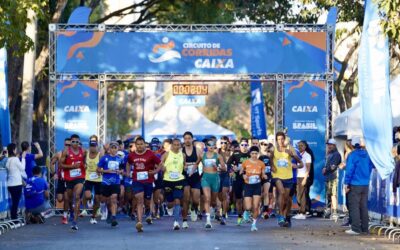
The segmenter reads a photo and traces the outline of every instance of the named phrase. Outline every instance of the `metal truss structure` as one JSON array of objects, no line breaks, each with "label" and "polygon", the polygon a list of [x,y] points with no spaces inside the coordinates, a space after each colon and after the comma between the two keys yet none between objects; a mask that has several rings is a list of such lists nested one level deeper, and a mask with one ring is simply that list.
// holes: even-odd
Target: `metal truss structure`
[{"label": "metal truss structure", "polygon": [[[107,82],[146,82],[150,81],[173,82],[195,82],[199,83],[204,82],[212,83],[210,82],[254,81],[250,76],[258,75],[258,81],[276,81],[275,110],[275,131],[285,129],[284,118],[284,107],[285,103],[284,92],[284,82],[293,80],[326,81],[326,99],[327,129],[326,138],[332,136],[332,107],[334,63],[333,50],[334,52],[334,28],[329,25],[303,24],[245,24],[241,25],[221,24],[197,24],[191,25],[187,24],[177,25],[116,25],[94,24],[49,24],[49,146],[50,158],[55,154],[55,129],[56,83],[61,80],[89,80],[98,81],[99,90],[98,105],[98,135],[101,144],[106,139],[107,95]],[[97,32],[235,32],[239,33],[260,32],[326,32],[327,36],[326,64],[327,68],[326,72],[315,74],[303,73],[305,74],[234,74],[230,75],[174,74],[148,74],[120,73],[116,72],[110,73],[95,73],[89,72],[69,73],[67,74],[56,71],[56,63],[57,33],[65,31],[72,31],[74,30],[78,31]],[[55,204],[54,190],[54,184],[51,189],[53,205]]]}]

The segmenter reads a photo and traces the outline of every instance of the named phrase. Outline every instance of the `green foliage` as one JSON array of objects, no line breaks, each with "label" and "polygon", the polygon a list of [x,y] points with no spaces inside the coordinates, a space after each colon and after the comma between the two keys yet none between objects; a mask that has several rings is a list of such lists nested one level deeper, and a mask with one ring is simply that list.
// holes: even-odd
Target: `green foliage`
[{"label": "green foliage", "polygon": [[37,14],[38,19],[45,18],[46,14],[47,6],[47,1],[43,0],[0,0],[0,47],[12,48],[10,47],[18,48],[18,50],[14,50],[17,55],[23,55],[27,51],[33,46],[33,42],[25,33],[26,24],[31,21],[27,16],[27,12],[30,8]]}]

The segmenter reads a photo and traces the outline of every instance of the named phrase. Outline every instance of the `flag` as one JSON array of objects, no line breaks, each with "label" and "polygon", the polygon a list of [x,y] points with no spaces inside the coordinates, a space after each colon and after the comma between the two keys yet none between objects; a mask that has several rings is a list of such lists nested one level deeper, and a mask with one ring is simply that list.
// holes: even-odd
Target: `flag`
[{"label": "flag", "polygon": [[262,84],[259,80],[258,82],[257,79],[253,78],[254,80],[250,83],[251,85],[251,126],[252,136],[259,139],[267,139],[267,125],[265,121],[264,101],[263,97]]}]

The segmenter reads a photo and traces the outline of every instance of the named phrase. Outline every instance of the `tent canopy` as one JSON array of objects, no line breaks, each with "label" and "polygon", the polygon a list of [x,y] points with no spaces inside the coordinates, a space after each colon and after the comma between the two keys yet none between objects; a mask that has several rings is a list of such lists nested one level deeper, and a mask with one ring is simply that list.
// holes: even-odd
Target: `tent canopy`
[{"label": "tent canopy", "polygon": [[[178,106],[174,97],[172,97],[168,102],[155,113],[153,119],[145,124],[145,140],[149,141],[154,137],[161,139],[173,137],[181,138],[184,132],[191,131],[196,139],[200,140],[206,137],[213,135],[217,137],[226,136],[234,139],[235,134],[231,131],[222,127],[206,118],[195,106]],[[141,127],[128,133],[131,135],[141,135]]]},{"label": "tent canopy", "polygon": [[[352,138],[356,136],[361,136],[363,135],[361,127],[361,115],[360,104],[358,103],[351,108],[342,113],[334,120],[333,129],[333,137],[343,137]],[[390,84],[390,90],[392,109],[392,118],[393,126],[400,126],[400,76],[393,80]],[[378,110],[375,112],[386,112]]]}]

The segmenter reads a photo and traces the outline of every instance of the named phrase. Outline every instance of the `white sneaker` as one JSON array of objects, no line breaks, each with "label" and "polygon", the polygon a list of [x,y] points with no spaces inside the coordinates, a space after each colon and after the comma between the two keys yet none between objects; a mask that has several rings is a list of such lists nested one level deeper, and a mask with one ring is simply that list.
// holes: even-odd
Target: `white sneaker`
[{"label": "white sneaker", "polygon": [[188,223],[186,222],[188,221],[184,221],[182,225],[183,230],[184,229],[188,229],[189,227]]},{"label": "white sneaker", "polygon": [[169,216],[172,216],[173,214],[173,206],[172,208],[168,208],[167,206],[167,212]]},{"label": "white sneaker", "polygon": [[97,224],[97,220],[95,218],[91,218],[90,220],[90,224]]},{"label": "white sneaker", "polygon": [[174,221],[173,230],[179,230],[180,228],[180,226],[178,222],[176,221]]},{"label": "white sneaker", "polygon": [[212,227],[212,225],[210,221],[207,221],[205,225],[206,230],[207,229],[211,229]]},{"label": "white sneaker", "polygon": [[348,230],[346,230],[345,233],[351,235],[359,235],[361,234],[354,231],[351,229]]},{"label": "white sneaker", "polygon": [[79,217],[89,216],[88,215],[88,214],[86,210],[85,209],[83,210],[82,211],[79,215]]},{"label": "white sneaker", "polygon": [[302,214],[298,214],[292,217],[293,219],[302,220],[306,219],[306,215]]},{"label": "white sneaker", "polygon": [[190,217],[192,222],[193,222],[197,221],[198,217],[196,212],[193,210],[191,210],[191,212]]},{"label": "white sneaker", "polygon": [[104,213],[101,213],[101,220],[103,221],[107,219],[107,210],[105,210]]}]

